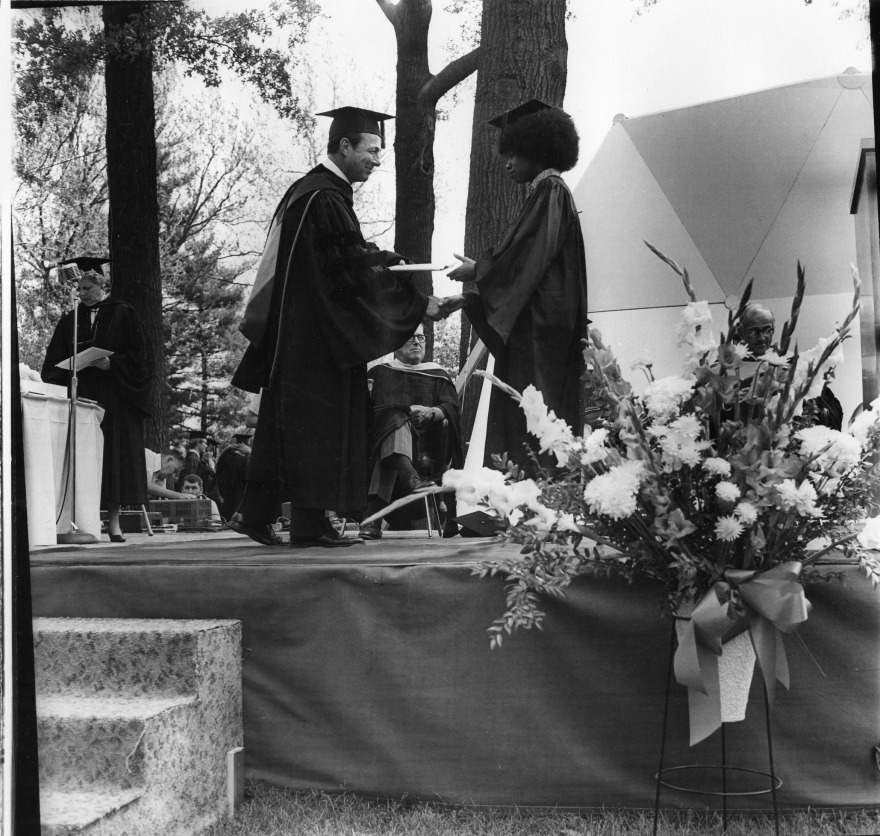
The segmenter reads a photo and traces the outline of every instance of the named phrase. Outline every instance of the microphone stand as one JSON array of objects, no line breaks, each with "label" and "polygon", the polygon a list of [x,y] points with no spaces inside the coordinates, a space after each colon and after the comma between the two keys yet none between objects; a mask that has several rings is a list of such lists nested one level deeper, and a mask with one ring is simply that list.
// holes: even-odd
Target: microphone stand
[{"label": "microphone stand", "polygon": [[91,534],[79,531],[76,524],[76,462],[77,452],[76,445],[77,405],[77,391],[78,381],[76,363],[76,359],[78,344],[78,318],[76,285],[74,282],[70,289],[73,323],[73,336],[71,360],[71,377],[70,410],[68,433],[69,464],[68,477],[70,481],[71,511],[71,532],[56,535],[57,544],[85,544],[99,542],[98,538]]}]

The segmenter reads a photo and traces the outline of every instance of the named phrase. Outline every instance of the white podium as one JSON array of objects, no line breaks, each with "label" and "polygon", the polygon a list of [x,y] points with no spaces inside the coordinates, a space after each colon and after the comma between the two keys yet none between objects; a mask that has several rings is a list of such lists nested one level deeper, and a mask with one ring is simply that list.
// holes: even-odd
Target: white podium
[{"label": "white podium", "polygon": [[[57,544],[57,535],[71,531],[71,481],[69,475],[69,461],[66,453],[70,412],[70,399],[22,391],[22,426],[29,541],[30,546]],[[76,524],[79,531],[101,538],[100,495],[103,458],[103,435],[100,425],[105,410],[97,404],[79,401],[77,405],[76,452]]]}]

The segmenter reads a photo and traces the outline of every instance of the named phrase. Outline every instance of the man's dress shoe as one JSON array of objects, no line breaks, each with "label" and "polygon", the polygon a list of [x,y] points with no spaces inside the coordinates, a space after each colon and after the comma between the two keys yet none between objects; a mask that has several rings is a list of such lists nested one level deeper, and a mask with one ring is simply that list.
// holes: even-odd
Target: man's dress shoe
[{"label": "man's dress shoe", "polygon": [[354,538],[347,537],[343,534],[337,531],[328,523],[320,534],[309,536],[296,536],[291,533],[290,540],[290,547],[295,548],[308,548],[312,547],[329,548],[347,547],[356,544],[361,544],[364,542],[360,537]]},{"label": "man's dress shoe", "polygon": [[376,520],[359,527],[359,537],[365,540],[377,540],[382,538],[382,529],[381,520]]},{"label": "man's dress shoe", "polygon": [[226,523],[226,527],[255,541],[263,545],[270,546],[283,545],[282,541],[269,523],[257,523],[250,520],[241,514],[235,513]]}]

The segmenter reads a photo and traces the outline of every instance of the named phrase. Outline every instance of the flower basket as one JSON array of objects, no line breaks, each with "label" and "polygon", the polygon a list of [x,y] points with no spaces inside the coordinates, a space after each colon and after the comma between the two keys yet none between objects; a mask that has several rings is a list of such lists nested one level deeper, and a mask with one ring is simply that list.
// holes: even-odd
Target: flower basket
[{"label": "flower basket", "polygon": [[[585,390],[591,404],[584,432],[578,435],[547,406],[533,385],[520,393],[491,375],[482,373],[519,402],[540,453],[554,453],[558,466],[549,470],[535,454],[529,475],[498,456],[497,469],[447,470],[441,490],[455,490],[460,501],[508,524],[501,537],[516,548],[480,566],[476,574],[506,576],[506,611],[487,629],[494,648],[517,629],[543,625],[542,598],[562,595],[576,576],[645,577],[663,583],[666,612],[672,617],[688,599],[696,605],[684,624],[674,662],[676,681],[688,687],[691,707],[691,743],[701,740],[720,726],[723,717],[739,717],[743,709],[733,709],[733,688],[726,686],[722,716],[720,679],[734,659],[746,661],[752,644],[771,703],[776,682],[790,685],[782,635],[793,632],[810,616],[803,583],[843,577],[841,573],[819,572],[814,564],[826,554],[856,559],[875,587],[880,579],[880,565],[873,550],[880,547],[880,516],[876,499],[880,476],[880,398],[842,431],[817,424],[813,403],[831,377],[860,306],[859,278],[853,268],[853,302],[849,315],[811,349],[800,352],[794,339],[806,275],[798,263],[796,293],[778,342],[758,357],[750,356],[741,322],[748,312],[751,285],[728,306],[727,329],[716,339],[709,303],[696,300],[687,271],[651,247],[681,278],[690,301],[683,310],[677,341],[685,356],[681,374],[655,379],[650,358],[639,364],[649,382],[637,397],[599,333],[592,330],[585,346]],[[744,674],[737,690],[746,692],[751,676]],[[723,644],[740,632],[745,638]]]}]

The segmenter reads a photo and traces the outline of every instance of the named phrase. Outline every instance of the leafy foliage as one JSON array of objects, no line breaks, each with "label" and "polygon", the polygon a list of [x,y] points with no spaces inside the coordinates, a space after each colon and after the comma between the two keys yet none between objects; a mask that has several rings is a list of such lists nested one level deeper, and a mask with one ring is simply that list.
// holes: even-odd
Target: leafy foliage
[{"label": "leafy foliage", "polygon": [[[40,14],[16,18],[14,29],[14,53],[16,68],[16,106],[20,133],[26,140],[62,111],[66,102],[89,83],[109,54],[131,54],[149,43],[156,71],[175,62],[183,62],[188,74],[198,74],[208,87],[218,87],[225,69],[254,85],[263,99],[273,104],[280,116],[294,119],[303,129],[311,125],[311,117],[303,110],[291,84],[291,68],[295,68],[312,20],[320,13],[315,0],[277,0],[266,10],[251,10],[214,17],[183,2],[146,4],[144,13],[134,15],[116,37],[106,38],[99,13],[90,8],[77,8],[75,22],[59,9],[44,9]],[[279,31],[287,31],[286,50],[268,45]]]}]

